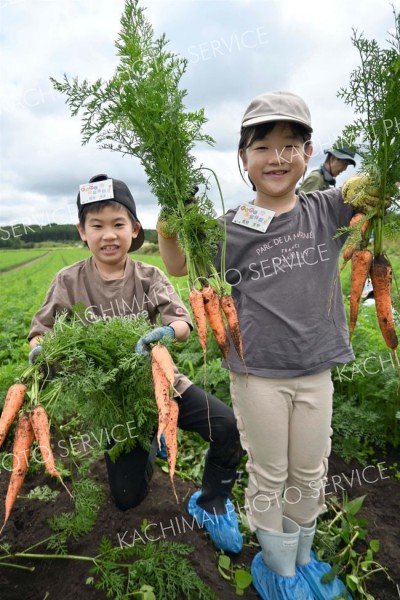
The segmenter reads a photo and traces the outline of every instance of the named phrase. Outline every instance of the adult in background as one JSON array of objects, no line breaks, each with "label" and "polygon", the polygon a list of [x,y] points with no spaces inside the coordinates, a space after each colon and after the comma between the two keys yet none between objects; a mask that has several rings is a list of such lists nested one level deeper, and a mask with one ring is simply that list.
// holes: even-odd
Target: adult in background
[{"label": "adult in background", "polygon": [[343,148],[323,150],[327,156],[323,164],[321,164],[319,168],[311,171],[309,175],[299,187],[297,191],[300,192],[308,192],[328,189],[336,185],[336,177],[341,173],[345,171],[349,165],[357,166],[354,157],[355,153],[348,148],[342,147]]}]

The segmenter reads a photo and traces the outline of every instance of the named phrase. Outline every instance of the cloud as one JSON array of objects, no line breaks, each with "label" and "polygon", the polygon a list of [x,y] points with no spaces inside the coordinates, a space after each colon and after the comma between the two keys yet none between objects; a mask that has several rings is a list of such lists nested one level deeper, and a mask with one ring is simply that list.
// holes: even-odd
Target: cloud
[{"label": "cloud", "polygon": [[[252,198],[252,192],[241,179],[237,169],[236,151],[242,115],[252,97],[267,90],[288,89],[303,96],[310,106],[314,127],[315,153],[310,168],[321,163],[324,148],[330,145],[353,116],[351,108],[344,105],[336,94],[340,86],[347,85],[350,72],[358,63],[358,56],[350,41],[352,26],[357,26],[369,37],[375,36],[380,43],[385,40],[393,21],[390,5],[384,0],[366,0],[361,4],[338,0],[327,13],[316,0],[301,3],[290,0],[151,0],[145,13],[159,36],[165,32],[170,42],[170,48],[188,59],[187,71],[181,82],[188,92],[187,107],[193,109],[204,107],[208,121],[204,130],[215,138],[215,147],[197,145],[196,152],[197,160],[215,169],[221,181],[228,207]],[[143,169],[137,160],[98,149],[93,141],[82,148],[79,118],[71,118],[63,97],[52,89],[49,77],[62,78],[64,73],[84,79],[111,78],[118,60],[114,43],[120,28],[120,19],[124,4],[124,0],[67,0],[0,0],[1,18],[0,45],[3,57],[0,121],[2,137],[1,176],[2,180],[0,224],[13,224],[40,214],[50,214],[67,219],[60,207],[74,205],[77,187],[95,173],[103,172],[124,180],[131,186],[144,227],[154,227],[158,206],[148,187]],[[218,213],[221,205],[213,187],[211,193]],[[68,222],[74,222],[74,213],[67,210]]]}]

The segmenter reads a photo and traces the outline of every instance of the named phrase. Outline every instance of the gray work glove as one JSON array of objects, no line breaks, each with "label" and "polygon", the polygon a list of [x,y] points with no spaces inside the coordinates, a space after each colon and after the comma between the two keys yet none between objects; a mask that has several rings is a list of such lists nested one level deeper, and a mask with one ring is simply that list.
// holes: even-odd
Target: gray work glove
[{"label": "gray work glove", "polygon": [[161,341],[167,342],[175,338],[175,332],[173,328],[169,325],[167,326],[157,327],[148,334],[140,338],[137,343],[135,348],[135,352],[141,354],[149,354],[149,344],[154,342]]},{"label": "gray work glove", "polygon": [[29,365],[31,365],[32,366],[36,361],[39,355],[42,350],[42,346],[40,344],[38,345],[37,345],[30,350],[28,357]]},{"label": "gray work glove", "polygon": [[[42,374],[45,380],[49,381],[55,378],[60,370],[60,366],[58,363],[50,364],[44,364],[40,367],[40,371]],[[42,345],[38,344],[30,350],[28,357],[29,365],[34,365],[38,358],[42,350]]]}]

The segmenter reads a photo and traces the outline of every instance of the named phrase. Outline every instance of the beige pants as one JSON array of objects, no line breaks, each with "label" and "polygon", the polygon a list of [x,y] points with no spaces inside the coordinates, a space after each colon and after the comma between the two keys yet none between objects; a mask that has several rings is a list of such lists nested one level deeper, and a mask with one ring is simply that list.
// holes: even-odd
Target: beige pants
[{"label": "beige pants", "polygon": [[318,374],[291,378],[272,379],[231,373],[231,395],[241,439],[242,446],[248,453],[247,469],[249,476],[245,508],[251,530],[255,529],[282,531],[282,514],[286,515],[302,526],[309,527],[324,508],[324,488],[327,472],[327,458],[330,452],[330,445],[333,386],[329,370]]}]

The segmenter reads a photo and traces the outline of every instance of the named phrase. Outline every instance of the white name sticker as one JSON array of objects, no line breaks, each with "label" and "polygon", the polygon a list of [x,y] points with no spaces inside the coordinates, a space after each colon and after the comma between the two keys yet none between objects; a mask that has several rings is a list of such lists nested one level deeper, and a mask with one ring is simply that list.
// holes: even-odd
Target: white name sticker
[{"label": "white name sticker", "polygon": [[268,209],[263,208],[246,203],[240,206],[232,222],[265,233],[271,221],[275,214],[275,212]]},{"label": "white name sticker", "polygon": [[109,179],[80,185],[80,201],[82,205],[95,202],[102,201],[114,198],[113,189],[113,184],[112,179]]}]

